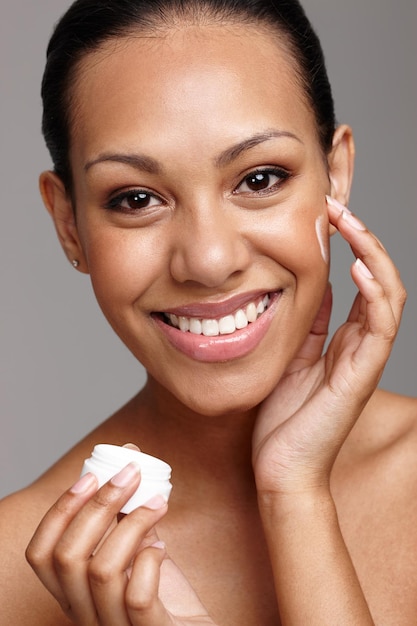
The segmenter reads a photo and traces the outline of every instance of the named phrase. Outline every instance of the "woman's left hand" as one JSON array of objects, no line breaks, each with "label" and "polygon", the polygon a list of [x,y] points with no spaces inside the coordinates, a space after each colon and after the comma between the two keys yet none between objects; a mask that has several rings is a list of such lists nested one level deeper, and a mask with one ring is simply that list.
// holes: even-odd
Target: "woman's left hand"
[{"label": "woman's left hand", "polygon": [[329,287],[316,320],[301,349],[272,393],[261,405],[253,437],[253,463],[258,493],[292,494],[328,487],[331,469],[342,445],[378,384],[398,330],[406,295],[397,270],[380,242],[361,222],[334,200],[328,199],[329,219],[348,243],[357,259],[351,270],[352,277],[359,290],[347,320],[336,332],[323,356],[322,351],[326,337],[331,308],[331,293]]}]

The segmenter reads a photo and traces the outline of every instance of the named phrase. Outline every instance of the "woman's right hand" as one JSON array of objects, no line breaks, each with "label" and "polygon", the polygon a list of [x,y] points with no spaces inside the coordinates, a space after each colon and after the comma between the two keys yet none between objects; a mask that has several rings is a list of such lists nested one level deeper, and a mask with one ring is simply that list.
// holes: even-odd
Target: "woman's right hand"
[{"label": "woman's right hand", "polygon": [[144,505],[125,516],[117,524],[117,514],[140,483],[140,474],[136,464],[130,464],[99,490],[95,476],[87,474],[59,498],[42,520],[27,549],[27,560],[44,585],[56,599],[69,619],[79,626],[192,626],[215,626],[201,602],[183,574],[167,555],[164,544],[157,537],[155,526],[167,513],[168,507],[162,496],[157,496]]}]

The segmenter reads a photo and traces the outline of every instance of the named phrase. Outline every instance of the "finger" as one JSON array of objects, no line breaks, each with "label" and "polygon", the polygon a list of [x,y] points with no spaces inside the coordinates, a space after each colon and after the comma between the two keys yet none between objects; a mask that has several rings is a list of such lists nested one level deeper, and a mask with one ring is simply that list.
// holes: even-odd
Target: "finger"
[{"label": "finger", "polygon": [[159,596],[160,568],[166,554],[165,546],[163,542],[157,541],[153,545],[142,550],[135,558],[125,596],[128,615],[133,626],[164,626],[172,623],[166,610]]},{"label": "finger", "polygon": [[139,467],[135,463],[130,463],[116,475],[90,498],[78,512],[67,527],[55,548],[53,556],[54,565],[58,580],[71,607],[71,611],[77,624],[94,624],[96,619],[96,607],[90,588],[88,576],[88,566],[93,554],[106,534],[114,523],[118,512],[136,489],[140,481]]},{"label": "finger", "polygon": [[384,248],[375,235],[367,230],[364,224],[333,199],[328,199],[329,218],[331,223],[337,226],[340,233],[350,245],[356,257],[361,258],[374,277],[381,285],[391,305],[397,325],[399,325],[406,297],[406,293],[397,269]]},{"label": "finger", "polygon": [[47,513],[39,525],[26,550],[26,558],[38,577],[44,585],[60,604],[64,611],[68,614],[69,602],[63,590],[56,574],[54,562],[54,553],[56,544],[60,541],[62,535],[74,517],[98,488],[98,481],[93,474],[87,473],[72,486],[68,491],[63,494]]},{"label": "finger", "polygon": [[300,350],[287,369],[286,374],[289,374],[293,372],[312,365],[320,359],[326,339],[328,335],[328,331],[332,307],[332,291],[331,284],[328,283],[320,308],[312,327]]},{"label": "finger", "polygon": [[366,315],[366,303],[363,298],[361,293],[359,291],[356,295],[350,311],[347,320],[349,322],[355,322],[364,323]]},{"label": "finger", "polygon": [[168,508],[166,499],[162,496],[156,496],[147,503],[124,517],[115,529],[111,533],[91,560],[88,569],[88,575],[91,591],[102,626],[123,625],[129,621],[125,603],[125,594],[130,574],[129,569],[137,553],[158,540],[155,535],[154,526],[166,513]]},{"label": "finger", "polygon": [[122,446],[122,447],[138,451],[140,451],[140,448],[135,444],[131,443],[127,443]]},{"label": "finger", "polygon": [[[333,389],[344,390],[345,399],[350,398],[354,403],[363,405],[378,383],[391,350],[397,330],[397,324],[389,301],[382,287],[369,271],[360,259],[356,260],[351,269],[352,277],[358,288],[360,293],[350,315],[350,327],[345,329],[344,338],[345,346],[344,350],[348,358],[350,375],[346,367],[346,361],[339,355],[339,361],[340,367],[334,367],[334,349],[336,345],[337,334],[329,347],[328,356],[328,370],[330,374],[330,384]],[[354,313],[358,314],[357,319],[353,319]],[[343,335],[338,336],[341,340]]]},{"label": "finger", "polygon": [[379,377],[389,355],[398,330],[398,325],[390,302],[383,287],[373,276],[361,259],[357,259],[351,269],[352,277],[360,290],[362,296],[362,300],[359,310],[359,321],[366,332],[354,355],[354,361],[361,364],[363,368],[369,368],[370,362],[369,357],[370,353],[375,367],[379,364],[380,370]]},{"label": "finger", "polygon": [[195,624],[212,624],[206,609],[184,574],[165,551],[163,555],[157,555],[154,551],[155,547],[164,550],[164,544],[158,541],[148,548],[139,553],[135,560],[132,572],[132,576],[128,586],[127,601],[129,616],[134,626],[161,626],[172,624],[171,616],[178,616]]}]

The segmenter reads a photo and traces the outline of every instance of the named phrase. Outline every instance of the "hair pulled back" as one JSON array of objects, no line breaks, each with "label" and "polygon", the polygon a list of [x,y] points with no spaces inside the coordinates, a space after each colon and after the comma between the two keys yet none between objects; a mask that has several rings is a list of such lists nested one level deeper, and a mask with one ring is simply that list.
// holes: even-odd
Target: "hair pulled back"
[{"label": "hair pulled back", "polygon": [[47,61],[42,83],[43,116],[42,131],[53,162],[55,172],[61,177],[68,192],[72,189],[71,169],[69,160],[71,113],[71,87],[76,76],[77,66],[84,56],[99,48],[106,41],[134,34],[164,33],[173,28],[178,28],[183,20],[199,23],[241,23],[266,28],[271,32],[275,31],[285,43],[293,59],[306,96],[315,116],[319,141],[325,154],[330,151],[335,125],[334,105],[320,42],[298,0],[76,0],[57,24],[47,48]]}]

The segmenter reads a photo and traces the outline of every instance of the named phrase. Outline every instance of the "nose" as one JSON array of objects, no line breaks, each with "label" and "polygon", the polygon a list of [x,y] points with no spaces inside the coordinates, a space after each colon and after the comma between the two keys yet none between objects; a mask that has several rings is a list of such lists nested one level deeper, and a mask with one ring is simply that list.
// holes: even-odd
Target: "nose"
[{"label": "nose", "polygon": [[239,228],[239,221],[236,207],[228,207],[211,202],[206,208],[193,206],[190,210],[178,211],[178,216],[173,233],[173,242],[170,267],[172,277],[178,282],[183,283],[189,280],[211,288],[223,286],[230,277],[235,277],[243,272],[249,266],[250,260],[250,251],[248,243]]}]

